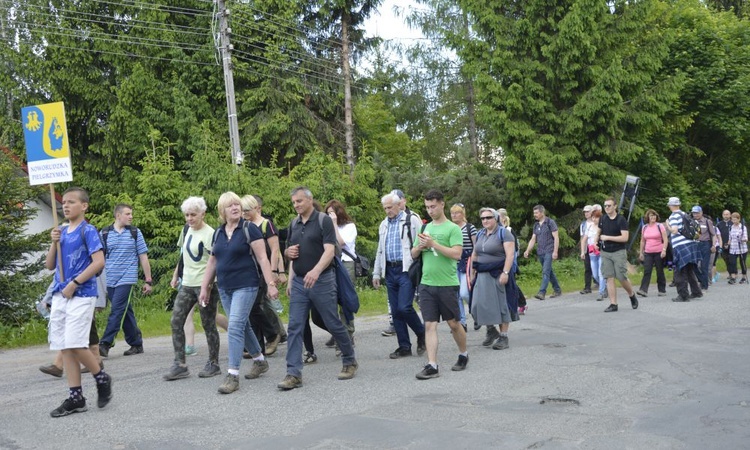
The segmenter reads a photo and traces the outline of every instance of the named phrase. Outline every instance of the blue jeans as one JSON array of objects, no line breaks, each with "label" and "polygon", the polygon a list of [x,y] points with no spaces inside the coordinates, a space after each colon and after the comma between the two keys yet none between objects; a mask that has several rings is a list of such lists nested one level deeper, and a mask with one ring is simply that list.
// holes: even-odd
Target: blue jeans
[{"label": "blue jeans", "polygon": [[554,291],[559,291],[561,290],[560,286],[553,269],[552,268],[552,252],[547,254],[539,254],[538,259],[542,265],[542,279],[540,288],[539,292],[545,295],[549,283],[551,282],[553,287]]},{"label": "blue jeans", "polygon": [[219,289],[219,293],[223,307],[228,317],[228,369],[239,369],[242,359],[243,349],[245,349],[254,357],[261,353],[260,345],[252,328],[249,322],[249,315],[257,296],[258,286],[233,289]]},{"label": "blue jeans", "polygon": [[458,299],[460,315],[460,322],[462,325],[466,325],[466,314],[464,305],[464,301],[468,304],[470,300],[470,295],[466,279],[467,279],[467,274],[464,272],[457,271],[457,275],[459,280],[459,290]]},{"label": "blue jeans", "polygon": [[396,267],[386,266],[386,284],[388,292],[388,299],[393,319],[394,327],[396,331],[399,348],[404,349],[411,349],[411,345],[408,328],[411,328],[418,338],[423,337],[425,332],[424,325],[413,307],[413,303],[415,288],[409,279],[408,272],[404,272],[401,267]]},{"label": "blue jeans", "polygon": [[709,278],[711,270],[710,264],[711,252],[711,241],[699,241],[699,250],[701,258],[700,265],[700,270],[697,274],[702,289],[707,290],[709,286]]},{"label": "blue jeans", "polygon": [[338,311],[337,290],[335,274],[334,270],[327,270],[322,273],[312,288],[304,288],[304,277],[294,276],[291,281],[291,292],[289,308],[289,318],[286,363],[287,361],[287,374],[301,378],[303,365],[302,359],[303,343],[303,332],[308,319],[311,305],[315,307],[322,319],[326,327],[333,337],[342,353],[342,365],[350,365],[356,363],[355,354],[349,334],[339,318]]},{"label": "blue jeans", "polygon": [[131,346],[142,346],[143,342],[141,333],[137,325],[132,305],[130,301],[132,292],[134,285],[123,285],[115,287],[107,287],[107,294],[111,303],[111,308],[104,334],[99,342],[112,346],[116,337],[122,327],[126,342]]},{"label": "blue jeans", "polygon": [[599,294],[603,294],[606,289],[606,280],[602,278],[601,269],[601,256],[589,253],[590,265],[593,279],[595,280],[599,286]]}]

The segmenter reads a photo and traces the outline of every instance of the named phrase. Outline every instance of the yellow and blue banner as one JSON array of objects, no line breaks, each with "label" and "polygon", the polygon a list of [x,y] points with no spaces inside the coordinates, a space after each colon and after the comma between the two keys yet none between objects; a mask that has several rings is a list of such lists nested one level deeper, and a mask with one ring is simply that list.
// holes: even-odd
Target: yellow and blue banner
[{"label": "yellow and blue banner", "polygon": [[26,145],[30,185],[34,185],[73,181],[64,106],[63,102],[45,104],[25,107],[21,111],[24,136]]}]

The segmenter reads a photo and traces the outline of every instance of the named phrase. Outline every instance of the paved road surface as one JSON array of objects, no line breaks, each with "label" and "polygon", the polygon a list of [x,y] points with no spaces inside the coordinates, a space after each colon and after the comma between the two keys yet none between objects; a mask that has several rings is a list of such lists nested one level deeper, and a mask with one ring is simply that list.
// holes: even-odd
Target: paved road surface
[{"label": "paved road surface", "polygon": [[[96,409],[93,379],[84,376],[84,394],[89,397],[90,411],[59,419],[49,418],[49,411],[58,406],[68,393],[64,381],[44,375],[36,369],[54,356],[44,346],[0,352],[0,449],[56,448],[168,449],[229,448],[288,449],[440,449],[444,448],[725,449],[750,448],[750,286],[728,286],[723,280],[711,288],[704,299],[683,304],[671,303],[671,296],[642,298],[639,310],[632,310],[621,289],[621,311],[604,315],[605,303],[594,301],[594,295],[569,294],[542,302],[534,300],[527,315],[511,326],[510,350],[496,351],[482,347],[483,333],[469,331],[470,362],[465,372],[450,372],[457,353],[446,324],[439,326],[441,377],[421,382],[414,377],[426,361],[419,357],[390,360],[387,355],[397,347],[395,338],[380,337],[386,317],[358,319],[356,348],[360,369],[355,379],[341,382],[335,378],[341,366],[333,351],[322,346],[326,336],[318,329],[315,338],[319,362],[304,369],[304,387],[284,393],[275,388],[285,373],[285,345],[270,361],[270,371],[255,381],[242,378],[240,391],[227,396],[216,393],[222,377],[200,379],[196,376],[206,359],[205,341],[198,335],[199,355],[188,359],[193,376],[169,383],[160,378],[173,361],[169,337],[146,339],[144,355],[122,357],[122,343],[113,349],[105,367],[115,378],[113,402],[103,410]],[[226,334],[222,334],[222,369],[226,369]],[[250,370],[245,360],[241,372]]]}]

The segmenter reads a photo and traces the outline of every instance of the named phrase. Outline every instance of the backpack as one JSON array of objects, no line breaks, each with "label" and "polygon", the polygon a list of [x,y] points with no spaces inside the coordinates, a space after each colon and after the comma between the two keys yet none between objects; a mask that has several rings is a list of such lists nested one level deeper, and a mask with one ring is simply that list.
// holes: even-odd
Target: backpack
[{"label": "backpack", "polygon": [[[107,241],[109,232],[114,230],[114,225],[109,225],[101,230],[101,238],[102,248],[105,255],[105,259],[109,256],[109,251],[107,245]],[[133,226],[125,226],[125,230],[126,229],[130,230],[131,235],[134,241],[134,243],[137,247],[138,228]]]},{"label": "backpack", "polygon": [[680,210],[680,214],[682,219],[682,226],[680,230],[679,229],[679,234],[689,240],[697,241],[700,235],[700,226],[697,220],[689,216],[684,212]]},{"label": "backpack", "polygon": [[[511,269],[511,273],[516,273],[518,268],[517,264],[517,260],[519,249],[519,245],[518,238],[510,231],[509,231],[514,238],[514,249],[513,264]],[[495,234],[500,241],[501,246],[504,246],[504,231],[507,229],[503,226],[499,226],[500,232]],[[486,229],[483,229],[478,232],[477,238],[486,232]]]}]

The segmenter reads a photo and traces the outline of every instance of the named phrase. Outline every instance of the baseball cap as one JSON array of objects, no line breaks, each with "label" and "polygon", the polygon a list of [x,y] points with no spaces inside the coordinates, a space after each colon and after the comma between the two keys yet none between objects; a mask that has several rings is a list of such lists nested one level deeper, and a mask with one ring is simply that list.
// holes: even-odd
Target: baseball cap
[{"label": "baseball cap", "polygon": [[692,213],[702,213],[702,209],[701,206],[697,205],[696,205],[692,207]]},{"label": "baseball cap", "polygon": [[668,201],[667,206],[680,206],[681,204],[680,199],[677,197],[670,197]]},{"label": "baseball cap", "polygon": [[589,212],[593,210],[593,206],[591,205],[585,205],[583,209],[584,212]]}]

